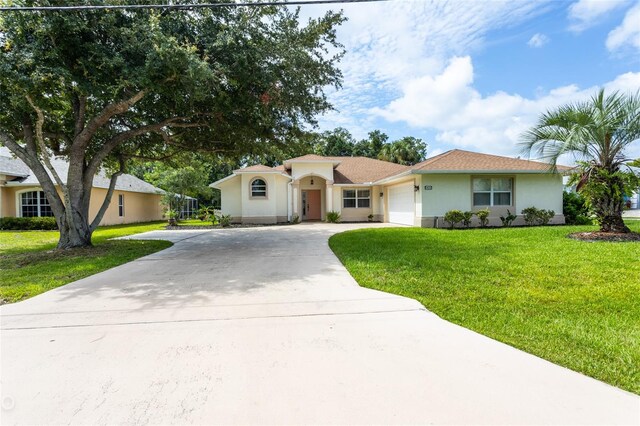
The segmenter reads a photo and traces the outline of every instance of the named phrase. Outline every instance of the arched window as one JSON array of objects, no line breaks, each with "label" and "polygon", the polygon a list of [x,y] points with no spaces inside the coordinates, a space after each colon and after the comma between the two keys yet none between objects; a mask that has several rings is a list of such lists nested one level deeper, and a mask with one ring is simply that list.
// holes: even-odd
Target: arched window
[{"label": "arched window", "polygon": [[252,198],[267,198],[267,188],[266,181],[260,178],[255,178],[257,179],[252,180],[250,185],[251,195]]},{"label": "arched window", "polygon": [[50,205],[43,191],[28,191],[20,194],[20,211],[22,217],[52,217],[53,215]]}]

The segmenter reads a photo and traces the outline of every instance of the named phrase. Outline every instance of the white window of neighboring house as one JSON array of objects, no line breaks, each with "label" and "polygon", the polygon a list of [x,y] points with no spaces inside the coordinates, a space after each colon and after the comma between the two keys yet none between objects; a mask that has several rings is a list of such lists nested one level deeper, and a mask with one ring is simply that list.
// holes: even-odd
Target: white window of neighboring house
[{"label": "white window of neighboring house", "polygon": [[251,193],[251,198],[267,198],[267,186],[265,180],[257,178],[252,181],[250,185]]},{"label": "white window of neighboring house", "polygon": [[191,198],[187,198],[183,206],[181,214],[181,218],[189,218],[196,214],[196,213],[198,209],[198,200],[196,199]]},{"label": "white window of neighboring house", "polygon": [[513,178],[475,178],[473,181],[473,206],[511,206],[512,202]]},{"label": "white window of neighboring house", "polygon": [[119,217],[124,217],[125,213],[124,198],[124,194],[119,194],[118,197],[118,211]]},{"label": "white window of neighboring house", "polygon": [[370,197],[372,192],[368,189],[344,189],[343,192],[343,208],[369,208],[371,203]]},{"label": "white window of neighboring house", "polygon": [[50,205],[43,191],[28,191],[20,194],[20,213],[22,217],[52,217],[53,215]]}]

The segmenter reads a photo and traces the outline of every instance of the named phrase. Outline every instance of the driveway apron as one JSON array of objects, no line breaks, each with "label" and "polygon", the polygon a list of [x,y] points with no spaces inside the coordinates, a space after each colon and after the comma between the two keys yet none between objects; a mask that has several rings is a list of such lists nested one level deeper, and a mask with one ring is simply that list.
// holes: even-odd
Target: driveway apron
[{"label": "driveway apron", "polygon": [[0,306],[1,424],[8,424],[398,424],[640,424],[640,398],[440,319],[414,300],[359,287],[327,246],[328,237],[337,232],[374,225],[305,224],[301,225],[203,231],[156,231],[134,237],[175,241],[173,247],[16,304]]}]

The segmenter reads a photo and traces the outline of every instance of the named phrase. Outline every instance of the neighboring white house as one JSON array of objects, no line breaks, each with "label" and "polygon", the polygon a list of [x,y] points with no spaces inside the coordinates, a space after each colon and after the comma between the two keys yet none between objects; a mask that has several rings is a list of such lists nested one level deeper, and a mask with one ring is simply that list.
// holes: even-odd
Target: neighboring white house
[{"label": "neighboring white house", "polygon": [[[520,215],[523,209],[532,206],[557,212],[551,223],[564,223],[562,208],[563,183],[561,174],[551,172],[548,164],[539,162],[458,150],[452,150],[426,160],[411,167],[363,157],[330,157],[307,155],[285,161],[283,165],[276,167],[258,165],[236,170],[233,174],[210,185],[221,190],[222,213],[231,215],[235,223],[272,223],[287,222],[297,215],[302,221],[324,220],[328,211],[340,212],[342,221],[367,221],[370,216],[376,221],[426,227],[444,227],[443,215],[450,210],[474,211],[490,208],[490,225],[500,225],[499,217],[508,211]],[[523,218],[519,217],[514,224],[523,223]]]}]

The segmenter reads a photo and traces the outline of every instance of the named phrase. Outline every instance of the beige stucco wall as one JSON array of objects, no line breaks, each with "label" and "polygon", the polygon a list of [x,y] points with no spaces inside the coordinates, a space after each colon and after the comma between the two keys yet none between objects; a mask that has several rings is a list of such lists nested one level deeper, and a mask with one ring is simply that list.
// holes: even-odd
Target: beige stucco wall
[{"label": "beige stucco wall", "polygon": [[299,179],[302,177],[310,175],[320,176],[327,180],[332,181],[333,179],[333,163],[294,163],[291,167],[291,175],[293,179]]},{"label": "beige stucco wall", "polygon": [[[533,206],[537,208],[554,210],[556,215],[550,223],[565,223],[562,214],[562,197],[563,187],[561,175],[539,174],[495,175],[465,174],[423,174],[421,183],[422,219],[422,226],[433,226],[434,218],[439,218],[438,222],[439,226],[444,226],[442,218],[447,211],[455,209],[463,211],[478,211],[481,207],[472,207],[472,179],[478,177],[512,177],[513,183],[512,206],[504,206],[490,207],[489,226],[499,226],[501,222],[498,217],[507,214],[507,210],[516,215],[521,215],[522,209]],[[518,225],[524,224],[523,220],[520,216],[513,224]],[[424,190],[425,185],[431,185],[433,190]]]},{"label": "beige stucco wall", "polygon": [[15,188],[5,187],[0,187],[0,217],[15,216],[17,215],[15,205]]},{"label": "beige stucco wall", "polygon": [[284,216],[288,221],[288,213],[289,209],[288,204],[290,202],[288,196],[288,185],[290,181],[289,179],[283,176],[277,175],[276,178],[276,214],[280,222]]},{"label": "beige stucco wall", "polygon": [[242,216],[241,193],[241,179],[239,175],[220,184],[219,187],[221,191],[221,210],[223,214],[232,216],[234,222],[240,221]]},{"label": "beige stucco wall", "polygon": [[[234,222],[253,223],[274,223],[287,221],[288,209],[288,178],[279,174],[267,173],[242,173],[218,185],[221,191],[221,205],[222,213],[231,215]],[[255,178],[263,179],[267,185],[267,198],[251,198],[250,185]]]},{"label": "beige stucco wall", "polygon": [[[108,208],[103,217],[100,225],[108,225],[162,220],[163,216],[163,207],[161,203],[161,194],[139,193],[115,190]],[[107,189],[93,188],[90,205],[90,218],[94,218],[103,202],[107,192]],[[124,216],[120,217],[119,212],[118,203],[120,194],[124,194]]]},{"label": "beige stucco wall", "polygon": [[[162,220],[163,216],[163,208],[161,204],[161,195],[157,194],[139,193],[115,190],[108,208],[104,215],[100,225],[107,225]],[[19,193],[42,189],[34,185],[33,187],[3,187],[1,190],[2,204],[1,208],[2,212],[2,216],[18,216],[20,211],[16,202]],[[92,190],[89,215],[91,220],[95,217],[105,197],[107,190],[99,188],[93,188]],[[124,217],[118,217],[118,198],[119,194],[124,194],[125,200]]]}]

